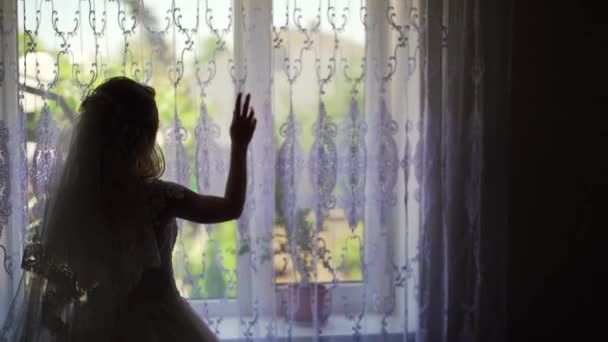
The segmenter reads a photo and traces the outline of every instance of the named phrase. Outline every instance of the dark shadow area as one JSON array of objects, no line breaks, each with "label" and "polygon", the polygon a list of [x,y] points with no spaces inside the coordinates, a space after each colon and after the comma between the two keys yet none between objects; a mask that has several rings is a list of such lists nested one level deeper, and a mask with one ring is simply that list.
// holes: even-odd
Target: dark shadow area
[{"label": "dark shadow area", "polygon": [[511,121],[509,125],[510,133],[509,253],[508,262],[509,328],[511,341],[543,341],[553,337],[571,341],[607,341],[605,292],[608,288],[606,277],[608,244],[606,214],[607,181],[606,148],[607,127],[600,118],[607,112],[599,101],[604,82],[601,71],[605,62],[601,58],[603,26],[599,8],[592,8],[591,2],[553,2],[515,1],[513,43]]}]

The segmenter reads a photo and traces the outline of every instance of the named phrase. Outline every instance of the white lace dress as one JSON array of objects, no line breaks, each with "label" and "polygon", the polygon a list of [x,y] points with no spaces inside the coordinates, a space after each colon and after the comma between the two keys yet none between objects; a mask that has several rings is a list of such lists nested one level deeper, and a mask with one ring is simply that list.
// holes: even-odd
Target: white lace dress
[{"label": "white lace dress", "polygon": [[115,200],[123,209],[111,225],[102,219],[95,219],[100,212],[92,204],[96,198],[64,201],[66,210],[60,205],[50,211],[46,232],[27,246],[21,265],[25,271],[5,322],[0,330],[0,341],[21,342],[174,342],[198,342],[218,340],[199,316],[180,295],[176,287],[172,266],[172,253],[178,230],[176,219],[167,214],[167,202],[183,195],[183,187],[172,183],[153,181],[128,195],[126,189],[124,198]]},{"label": "white lace dress", "polygon": [[165,215],[165,204],[170,198],[183,196],[180,185],[158,181],[151,184],[151,210],[155,223],[153,227],[157,245],[160,262],[157,266],[143,270],[139,282],[129,295],[125,306],[119,316],[119,336],[121,341],[142,341],[153,342],[176,341],[216,341],[217,339],[207,326],[180,295],[175,283],[172,265],[172,251],[176,241],[177,227],[176,218]]}]

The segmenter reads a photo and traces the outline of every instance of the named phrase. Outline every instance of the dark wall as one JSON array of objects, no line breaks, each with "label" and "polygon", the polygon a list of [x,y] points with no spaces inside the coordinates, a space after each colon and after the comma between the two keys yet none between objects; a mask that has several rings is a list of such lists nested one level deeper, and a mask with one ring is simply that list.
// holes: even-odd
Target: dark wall
[{"label": "dark wall", "polygon": [[521,341],[570,336],[582,341],[599,334],[608,335],[608,325],[602,326],[598,323],[608,320],[605,303],[606,281],[601,279],[607,268],[608,246],[606,217],[608,213],[606,202],[606,145],[602,138],[608,135],[600,117],[608,115],[608,111],[600,103],[600,95],[608,81],[603,79],[601,49],[607,49],[601,37],[603,27],[599,9],[589,7],[590,1],[571,1],[567,3],[515,0],[513,16],[513,45],[510,132],[509,227],[508,306],[510,341]]}]

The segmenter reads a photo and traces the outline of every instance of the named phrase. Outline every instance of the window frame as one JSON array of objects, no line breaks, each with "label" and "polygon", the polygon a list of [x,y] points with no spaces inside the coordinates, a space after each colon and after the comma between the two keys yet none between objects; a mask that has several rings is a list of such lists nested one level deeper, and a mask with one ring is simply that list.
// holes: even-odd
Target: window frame
[{"label": "window frame", "polygon": [[[239,255],[237,259],[237,268],[238,280],[237,297],[233,299],[187,299],[195,311],[204,317],[249,316],[253,314],[254,307],[253,302],[254,298],[271,298],[276,295],[272,292],[275,287],[259,286],[255,285],[273,283],[275,279],[267,279],[273,277],[272,262],[267,262],[260,265],[263,269],[258,272],[252,270],[249,266],[250,261],[248,255]],[[331,313],[339,315],[348,313],[345,309],[344,302],[349,303],[349,312],[365,309],[367,313],[374,313],[372,302],[364,303],[362,293],[368,288],[389,288],[386,277],[368,277],[368,282],[339,282],[332,290],[332,302]],[[244,62],[243,39],[243,33],[236,29],[242,27],[239,22],[244,0],[233,0],[233,16],[235,23],[234,51],[237,55],[235,59],[237,73],[241,69]],[[396,222],[392,225],[399,228],[391,230],[393,235],[387,240],[396,243],[406,228],[406,224],[399,210],[395,210]],[[272,17],[272,0],[260,0],[255,2],[256,8],[245,8],[249,15],[253,15],[256,10]],[[373,245],[367,235],[373,233],[367,228],[373,225],[366,223],[364,243],[367,256]],[[398,300],[395,316],[403,313],[403,308],[398,308],[404,300]],[[5,77],[4,82],[0,85],[4,88],[11,85],[10,80]],[[398,251],[392,258],[399,258],[401,251],[397,248],[391,248]],[[16,90],[19,83],[18,79],[14,79]],[[13,197],[19,189],[13,189]],[[267,39],[272,35],[269,30]],[[18,31],[15,29],[15,40]],[[8,4],[16,4],[16,0]],[[10,20],[13,17],[6,17]]]},{"label": "window frame", "polygon": [[[250,261],[246,255],[238,257],[237,264],[238,280],[237,299],[198,299],[188,300],[198,313],[203,316],[207,314],[212,317],[229,317],[233,315],[252,316],[254,308],[251,301],[255,298],[272,298],[277,295],[272,292],[282,284],[272,286],[261,286],[254,288],[254,284],[259,282],[268,284],[269,280],[262,277],[272,277],[271,281],[274,285],[273,262],[267,262],[256,266],[264,269],[255,272],[248,266]],[[339,315],[346,314],[363,310],[367,313],[377,314],[378,310],[374,304],[372,296],[367,296],[367,302],[363,303],[363,292],[375,289],[384,289],[384,291],[397,291],[390,283],[390,277],[384,276],[368,276],[367,281],[353,282],[339,282],[334,286],[330,285],[332,293],[332,302],[331,313]],[[253,6],[243,6],[243,0],[233,0],[233,17],[235,21],[234,44],[236,71],[241,73],[246,59],[244,49],[246,32],[240,32],[239,28],[243,27],[242,18],[236,14],[244,13],[248,17],[252,18],[256,15],[272,17],[273,0],[261,0],[250,2]],[[397,244],[398,239],[403,237],[410,222],[406,222],[403,213],[395,207],[392,211],[391,218],[387,224],[398,229],[389,229],[390,236],[386,240],[396,245],[389,249],[394,251],[393,259],[404,260],[406,251]],[[398,293],[394,296],[397,301],[394,313],[389,317],[404,317],[406,299]],[[364,248],[366,256],[372,252],[373,244],[369,234],[373,233],[371,229],[364,229]],[[391,29],[381,30],[383,42],[390,39]],[[392,97],[392,106],[399,105],[403,97]],[[403,181],[399,179],[399,189],[404,191]],[[272,73],[273,63],[269,63],[268,72]],[[389,255],[383,255],[381,263],[383,264]],[[374,226],[366,220],[364,227]],[[399,147],[404,145],[402,139],[398,141]],[[348,302],[348,313],[345,307],[344,302]],[[267,311],[276,309],[266,306]],[[389,1],[384,0],[379,5]],[[420,104],[415,102],[414,107]],[[269,38],[272,33],[268,31]]]}]

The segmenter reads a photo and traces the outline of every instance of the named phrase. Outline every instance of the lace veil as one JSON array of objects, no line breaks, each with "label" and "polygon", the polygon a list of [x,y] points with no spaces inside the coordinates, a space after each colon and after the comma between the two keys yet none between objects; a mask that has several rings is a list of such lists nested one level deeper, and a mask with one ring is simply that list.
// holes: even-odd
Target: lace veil
[{"label": "lace veil", "polygon": [[[142,184],[129,181],[108,183],[102,174],[100,160],[105,134],[101,115],[81,115],[72,131],[67,158],[51,179],[43,218],[38,229],[26,247],[22,261],[23,272],[7,318],[0,333],[0,341],[106,341],[115,340],[111,336],[130,290],[134,288],[145,269],[161,264],[150,210]],[[115,214],[113,218],[107,215],[109,206]],[[114,190],[122,196],[108,196]]]}]

